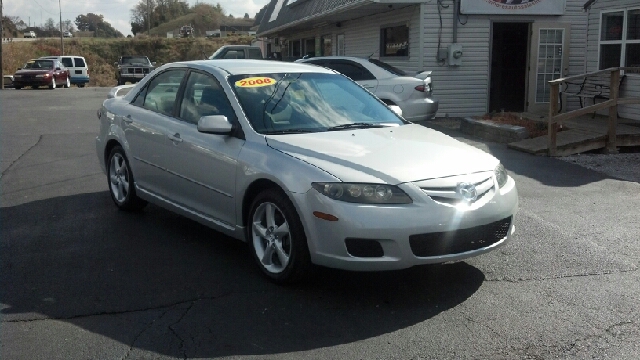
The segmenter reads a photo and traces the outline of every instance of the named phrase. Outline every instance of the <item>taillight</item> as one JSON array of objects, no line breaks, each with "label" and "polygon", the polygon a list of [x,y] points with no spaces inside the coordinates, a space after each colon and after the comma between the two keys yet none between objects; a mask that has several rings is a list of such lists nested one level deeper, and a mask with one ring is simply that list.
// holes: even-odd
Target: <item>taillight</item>
[{"label": "taillight", "polygon": [[427,89],[425,85],[419,85],[414,88],[414,89],[418,91],[423,92],[427,91]]}]

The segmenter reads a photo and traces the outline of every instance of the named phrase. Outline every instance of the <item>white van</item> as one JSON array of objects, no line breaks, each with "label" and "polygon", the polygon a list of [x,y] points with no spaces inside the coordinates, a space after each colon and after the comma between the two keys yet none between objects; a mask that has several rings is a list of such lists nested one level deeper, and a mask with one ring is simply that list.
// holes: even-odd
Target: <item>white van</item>
[{"label": "white van", "polygon": [[62,63],[69,70],[70,74],[70,81],[72,85],[74,84],[81,88],[85,86],[89,81],[89,72],[87,64],[85,58],[80,56],[64,55],[66,56],[45,56],[40,59],[56,59]]}]

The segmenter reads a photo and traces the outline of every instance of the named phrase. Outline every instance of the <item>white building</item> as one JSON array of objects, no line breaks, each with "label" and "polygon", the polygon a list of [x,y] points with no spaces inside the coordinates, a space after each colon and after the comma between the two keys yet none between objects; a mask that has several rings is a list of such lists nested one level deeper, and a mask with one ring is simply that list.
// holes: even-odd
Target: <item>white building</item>
[{"label": "white building", "polygon": [[[598,38],[601,16],[599,8],[622,11],[629,27],[637,29],[639,0],[600,0],[587,6],[584,0],[272,0],[267,7],[256,36],[268,39],[267,53],[280,52],[284,60],[293,60],[302,56],[339,55],[374,57],[411,73],[424,69],[433,70],[434,95],[440,102],[438,116],[462,116],[481,115],[490,111],[547,112],[549,92],[547,81],[564,76],[582,74],[600,67]],[[640,88],[640,75],[627,75],[622,93]],[[640,109],[636,106],[621,107],[620,115],[640,120]],[[623,44],[632,49],[625,54],[640,61],[640,54],[634,53],[636,46],[630,39]],[[570,108],[578,106],[576,102],[570,102]]]}]

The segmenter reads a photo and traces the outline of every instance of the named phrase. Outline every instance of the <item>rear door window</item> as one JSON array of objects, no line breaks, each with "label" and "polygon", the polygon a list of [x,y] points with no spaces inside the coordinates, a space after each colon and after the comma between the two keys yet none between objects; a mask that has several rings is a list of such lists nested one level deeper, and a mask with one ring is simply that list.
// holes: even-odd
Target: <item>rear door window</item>
[{"label": "rear door window", "polygon": [[75,66],[76,67],[86,67],[86,63],[85,63],[84,59],[80,58],[74,58]]},{"label": "rear door window", "polygon": [[252,59],[262,59],[262,53],[260,49],[255,49],[252,48],[248,49],[249,58]]},{"label": "rear door window", "polygon": [[62,64],[66,67],[71,67],[75,66],[73,64],[72,58],[68,57],[62,57]]},{"label": "rear door window", "polygon": [[226,59],[243,59],[245,58],[244,54],[244,50],[229,50],[224,54],[223,58]]},{"label": "rear door window", "polygon": [[360,65],[350,61],[333,61],[324,65],[325,66],[337,71],[348,77],[354,81],[375,80],[375,77],[366,69]]}]

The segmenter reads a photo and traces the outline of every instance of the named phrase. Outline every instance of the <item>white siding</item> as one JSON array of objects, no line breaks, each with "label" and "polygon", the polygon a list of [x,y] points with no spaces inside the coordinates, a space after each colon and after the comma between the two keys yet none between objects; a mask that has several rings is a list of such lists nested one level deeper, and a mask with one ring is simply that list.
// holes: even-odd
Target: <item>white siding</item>
[{"label": "white siding", "polygon": [[[567,0],[565,15],[561,16],[515,16],[493,15],[461,15],[461,21],[466,24],[458,24],[458,42],[463,48],[462,65],[458,67],[440,66],[436,60],[440,23],[436,1],[424,5],[424,31],[425,35],[424,52],[424,67],[433,70],[434,94],[440,101],[438,116],[450,115],[455,117],[481,115],[488,111],[491,28],[492,22],[554,22],[571,23],[571,34],[569,52],[569,75],[578,74],[584,72],[584,50],[586,26],[586,15],[583,11],[584,0]],[[441,10],[442,16],[441,49],[446,49],[453,41],[453,3],[445,2],[449,7]]]},{"label": "white siding", "polygon": [[[598,0],[590,9],[588,15],[588,23],[589,27],[588,31],[587,54],[587,72],[595,71],[599,69],[599,41],[600,21],[601,11],[604,10],[608,11],[613,10],[640,7],[640,0]],[[628,74],[624,80],[621,90],[621,96],[628,97],[640,97],[640,74]],[[619,106],[619,115],[624,118],[640,121],[640,105]]]}]

